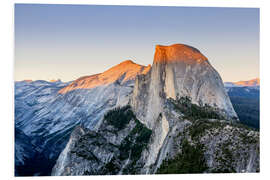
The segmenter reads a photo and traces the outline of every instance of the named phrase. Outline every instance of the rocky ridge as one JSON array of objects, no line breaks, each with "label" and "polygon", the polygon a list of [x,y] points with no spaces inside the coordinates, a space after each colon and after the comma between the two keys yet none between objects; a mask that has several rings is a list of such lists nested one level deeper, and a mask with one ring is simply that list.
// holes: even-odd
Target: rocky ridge
[{"label": "rocky ridge", "polygon": [[98,131],[92,131],[79,126],[75,128],[67,145],[59,157],[57,162],[52,171],[52,175],[93,175],[116,174],[132,174],[139,173],[144,163],[144,159],[141,155],[144,149],[145,150],[151,135],[151,131],[138,121],[131,110],[130,106],[124,106],[124,107],[111,110],[106,114],[102,123]]},{"label": "rocky ridge", "polygon": [[[45,157],[44,163],[45,173],[44,175],[48,175],[57,158],[68,142],[70,134],[75,127],[79,125],[89,129],[97,129],[101,123],[104,114],[109,110],[115,107],[126,105],[132,92],[136,76],[141,73],[146,73],[150,66],[147,67],[136,64],[131,61],[126,61],[96,76],[97,80],[91,80],[92,76],[80,78],[72,82],[64,83],[60,81],[50,82],[40,80],[36,81],[27,81],[15,82],[15,127],[26,135],[34,146],[36,151]],[[32,164],[32,169],[38,166],[37,161],[33,159]],[[22,151],[17,151],[16,156],[20,157],[24,155]],[[40,174],[39,172],[27,172],[27,175]],[[20,139],[15,139],[15,143],[21,143]],[[25,169],[23,165],[21,169]]]},{"label": "rocky ridge", "polygon": [[137,75],[141,74],[145,74],[150,70],[151,66],[144,66],[137,64],[130,60],[126,60],[102,73],[94,75],[82,77],[74,81],[69,85],[65,87],[60,90],[59,91],[60,94],[64,94],[71,91],[78,89],[89,89],[110,84],[117,82],[119,85],[123,85],[128,83],[129,81],[133,81]]}]

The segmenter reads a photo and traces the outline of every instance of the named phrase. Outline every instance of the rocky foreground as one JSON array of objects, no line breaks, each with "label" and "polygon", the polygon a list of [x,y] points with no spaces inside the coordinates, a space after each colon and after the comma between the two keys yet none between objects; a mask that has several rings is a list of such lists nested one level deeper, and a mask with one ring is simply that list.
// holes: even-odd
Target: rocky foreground
[{"label": "rocky foreground", "polygon": [[[155,136],[152,131],[142,124],[133,113],[130,106],[127,106],[109,111],[106,115],[100,128],[98,131],[92,131],[79,126],[75,128],[67,145],[59,157],[57,162],[52,171],[52,175],[99,175],[130,174],[155,174],[200,173],[221,173],[244,172],[259,172],[259,133],[240,124],[229,122],[225,120],[213,119],[205,119],[208,117],[217,118],[217,114],[209,109],[207,111],[195,105],[190,113],[186,113],[186,104],[178,104],[172,100],[167,101],[167,109],[172,115],[169,122],[169,131],[161,147],[155,162],[147,167],[147,160],[151,152],[149,147],[154,141]],[[197,112],[201,115],[194,116],[190,115]],[[162,122],[162,114],[158,119]]]}]

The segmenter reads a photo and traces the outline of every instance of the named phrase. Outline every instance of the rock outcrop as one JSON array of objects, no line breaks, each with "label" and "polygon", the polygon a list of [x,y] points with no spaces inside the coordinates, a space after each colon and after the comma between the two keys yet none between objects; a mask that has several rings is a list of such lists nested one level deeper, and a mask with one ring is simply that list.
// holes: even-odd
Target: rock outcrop
[{"label": "rock outcrop", "polygon": [[161,111],[165,99],[170,98],[175,99],[186,96],[191,98],[192,103],[202,106],[206,104],[216,108],[227,120],[236,119],[238,118],[233,108],[229,98],[226,92],[221,78],[215,69],[210,64],[207,58],[201,54],[199,50],[189,46],[181,44],[177,44],[169,46],[163,46],[157,45],[153,65],[149,74],[137,77],[135,84],[133,97],[131,103],[139,119],[147,120],[146,124],[151,128],[155,120]]},{"label": "rock outcrop", "polygon": [[55,166],[53,167],[52,175],[93,175],[126,174],[135,174],[140,173],[140,171],[143,167],[145,162],[144,157],[142,154],[146,148],[150,139],[151,131],[138,121],[131,110],[130,106],[124,106],[124,107],[111,110],[106,114],[98,131],[93,131],[80,127],[76,127],[72,134],[70,139],[66,147],[60,155]]},{"label": "rock outcrop", "polygon": [[[153,140],[150,149],[151,153],[148,160],[147,164],[149,167],[155,162],[161,147],[169,131],[169,124],[168,117],[164,110],[167,99],[171,99],[176,100],[182,97],[189,97],[192,103],[201,106],[212,106],[224,119],[231,120],[238,120],[235,112],[228,96],[226,92],[221,78],[215,69],[210,64],[207,58],[201,54],[199,50],[189,46],[181,44],[174,44],[176,45],[166,46],[157,45],[153,64],[150,72],[146,75],[138,76],[136,80],[131,103],[137,117],[151,129],[156,136]],[[162,117],[160,122],[159,118],[160,114]]]}]

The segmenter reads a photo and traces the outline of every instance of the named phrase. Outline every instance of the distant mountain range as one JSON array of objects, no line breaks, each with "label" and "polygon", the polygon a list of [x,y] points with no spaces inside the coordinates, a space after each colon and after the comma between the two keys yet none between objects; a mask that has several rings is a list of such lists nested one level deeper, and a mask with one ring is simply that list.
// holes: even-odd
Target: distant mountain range
[{"label": "distant mountain range", "polygon": [[230,82],[226,82],[224,83],[225,87],[241,87],[246,86],[250,87],[255,86],[260,86],[260,79],[258,78],[253,79],[244,81]]}]

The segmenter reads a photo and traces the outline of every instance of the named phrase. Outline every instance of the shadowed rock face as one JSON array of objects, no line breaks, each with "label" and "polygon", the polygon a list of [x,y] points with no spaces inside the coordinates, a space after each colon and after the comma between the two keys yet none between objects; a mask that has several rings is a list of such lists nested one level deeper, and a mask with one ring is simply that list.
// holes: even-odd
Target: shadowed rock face
[{"label": "shadowed rock face", "polygon": [[125,106],[125,107],[114,109],[106,114],[98,131],[92,131],[79,126],[75,128],[67,145],[60,155],[52,171],[52,175],[103,175],[126,174],[135,174],[139,173],[144,164],[143,152],[146,148],[151,135],[151,130],[147,129],[143,124],[138,121],[131,110],[130,106]]}]

